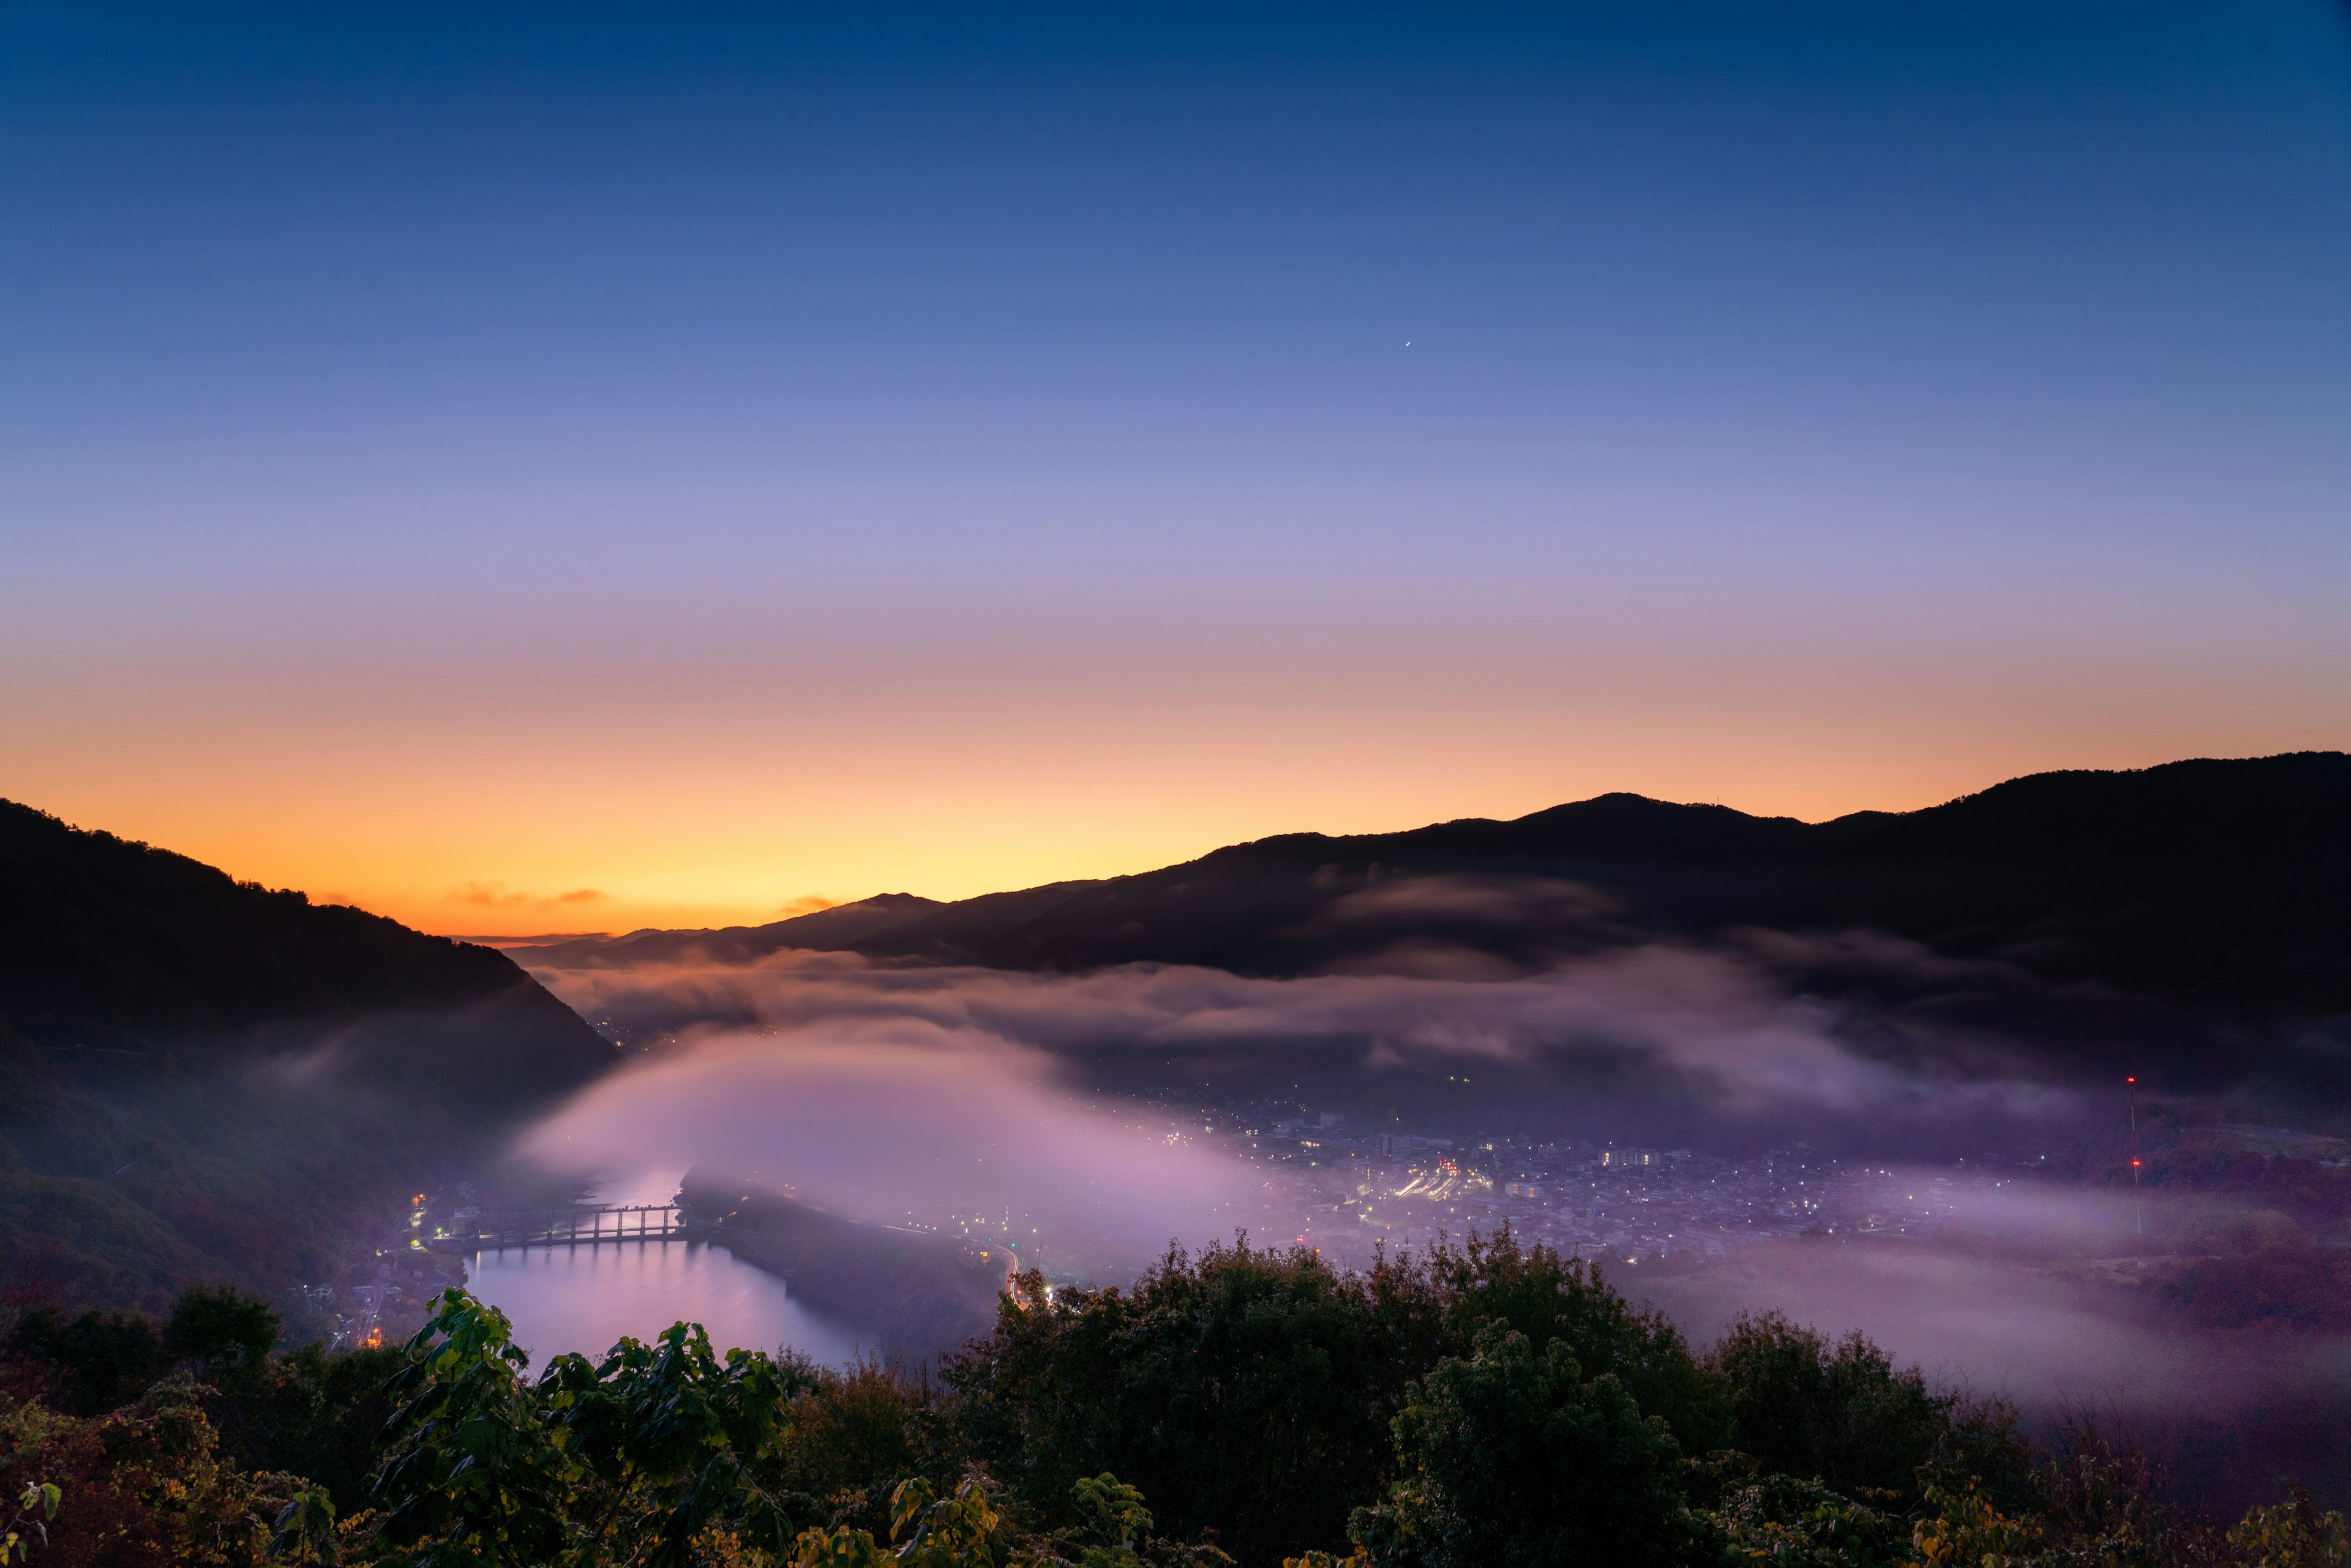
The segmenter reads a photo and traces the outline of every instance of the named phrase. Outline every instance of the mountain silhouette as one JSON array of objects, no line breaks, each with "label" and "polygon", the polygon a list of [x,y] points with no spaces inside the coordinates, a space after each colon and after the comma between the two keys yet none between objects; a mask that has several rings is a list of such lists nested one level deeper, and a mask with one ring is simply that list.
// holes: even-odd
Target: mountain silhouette
[{"label": "mountain silhouette", "polygon": [[[1817,824],[1614,792],[1505,821],[1469,818],[1384,835],[1285,834],[1222,848],[1188,862],[1106,880],[1066,882],[940,904],[897,894],[738,934],[654,933],[525,951],[533,964],[619,963],[700,945],[708,956],[762,956],[783,945],[1003,968],[1075,971],[1131,963],[1197,964],[1259,976],[1296,976],[1376,962],[1384,955],[1466,952],[1532,967],[1600,948],[1663,939],[1711,940],[1747,931],[1884,933],[1945,958],[2005,966],[2055,985],[2087,985],[2231,1011],[2304,1013],[2351,1009],[2351,754],[2310,751],[2249,760],[2187,760],[2134,771],[2065,771],[2027,776],[1919,811],[1863,811]],[[814,923],[872,906],[872,930],[822,930]]]},{"label": "mountain silhouette", "polygon": [[1707,947],[1769,974],[1785,993],[1832,999],[1892,1054],[1923,1039],[2011,1042],[2060,1071],[2102,1073],[2127,1062],[2204,1087],[2254,1071],[2292,1030],[2329,1032],[2351,1008],[2351,756],[2311,752],[2252,759],[2182,761],[2134,771],[2064,771],[2026,776],[1924,810],[1856,813],[1817,824],[1614,793],[1507,821],[1459,820],[1401,832],[1345,836],[1295,832],[1229,846],[1181,864],[1096,882],[1065,883],[942,904],[862,936],[810,943],[886,961],[1075,973],[1123,965],[1198,965],[1260,977],[1382,972],[1468,979],[1541,973],[1597,954],[1656,945]]},{"label": "mountain silhouette", "polygon": [[782,949],[836,950],[904,925],[948,906],[935,900],[902,893],[886,894],[761,925],[686,930],[643,929],[612,938],[587,938],[507,949],[527,963],[569,968],[621,967],[689,961],[729,963],[751,962]]},{"label": "mountain silhouette", "polygon": [[497,1151],[516,1118],[615,1065],[619,1051],[498,951],[424,935],[354,908],[314,905],[299,893],[268,891],[175,853],[74,827],[24,806],[0,801],[0,1288],[61,1305],[156,1308],[190,1285],[230,1279],[269,1292],[293,1322],[306,1321],[295,1287],[378,1283],[381,1254],[420,1182],[476,1169]]},{"label": "mountain silhouette", "polygon": [[[2243,760],[2189,760],[2127,772],[2066,771],[2028,776],[1921,811],[1858,813],[1816,824],[1614,793],[1510,821],[1464,820],[1388,835],[1288,834],[1220,849],[1194,862],[1108,881],[996,897],[1037,902],[1030,918],[970,940],[959,956],[991,967],[1072,970],[1137,962],[1205,964],[1249,974],[1288,976],[1364,963],[1402,947],[1461,949],[1531,965],[1606,946],[1666,939],[1713,939],[1743,930],[1886,933],[1942,957],[2002,964],[2055,985],[2094,985],[2187,1006],[2264,1014],[2351,1010],[2351,756],[2330,751]],[[879,956],[914,956],[913,933],[950,925],[976,899],[845,946]]]},{"label": "mountain silhouette", "polygon": [[313,905],[301,893],[267,890],[170,852],[72,827],[28,807],[0,801],[0,1019],[47,1052],[112,1057],[116,1073],[174,1075],[297,1051],[326,1051],[337,1071],[385,1092],[466,1112],[496,1113],[578,1086],[618,1061],[614,1048],[500,952],[423,934],[353,907]]}]

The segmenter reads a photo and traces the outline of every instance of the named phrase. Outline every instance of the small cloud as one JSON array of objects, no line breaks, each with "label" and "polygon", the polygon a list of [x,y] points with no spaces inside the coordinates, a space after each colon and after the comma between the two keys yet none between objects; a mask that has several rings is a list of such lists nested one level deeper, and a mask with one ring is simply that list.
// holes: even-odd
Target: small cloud
[{"label": "small cloud", "polygon": [[515,909],[523,908],[551,909],[560,906],[574,906],[597,902],[608,896],[601,889],[582,888],[550,896],[517,892],[500,881],[472,881],[459,885],[448,894],[453,901],[494,909]]},{"label": "small cloud", "polygon": [[839,902],[820,895],[810,894],[789,901],[780,907],[780,915],[785,917],[795,917],[816,913],[837,906]]},{"label": "small cloud", "polygon": [[1465,874],[1437,874],[1377,881],[1336,898],[1324,911],[1319,925],[1325,928],[1352,924],[1443,922],[1461,926],[1557,928],[1584,926],[1604,921],[1619,911],[1618,900],[1584,883],[1554,879]]}]

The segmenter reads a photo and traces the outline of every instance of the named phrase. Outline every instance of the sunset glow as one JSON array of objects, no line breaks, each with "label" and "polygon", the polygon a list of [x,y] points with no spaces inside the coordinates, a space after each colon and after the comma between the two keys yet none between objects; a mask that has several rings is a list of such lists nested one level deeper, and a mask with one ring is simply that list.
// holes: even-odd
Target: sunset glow
[{"label": "sunset glow", "polygon": [[2032,27],[1825,9],[1769,34],[1729,6],[1692,22],[1364,23],[1342,47],[1319,25],[1139,18],[960,33],[708,17],[649,42],[618,20],[551,38],[516,21],[446,35],[355,21],[106,33],[61,16],[25,26],[0,139],[46,151],[7,170],[0,795],[444,933],[501,934],[771,919],[803,902],[904,890],[939,897],[1144,869],[1274,831],[1388,830],[1625,790],[1804,817],[1923,806],[2021,773],[2343,745],[2350,680],[2351,229],[2351,38],[2318,4],[2244,18],[2190,9],[2071,14]]}]

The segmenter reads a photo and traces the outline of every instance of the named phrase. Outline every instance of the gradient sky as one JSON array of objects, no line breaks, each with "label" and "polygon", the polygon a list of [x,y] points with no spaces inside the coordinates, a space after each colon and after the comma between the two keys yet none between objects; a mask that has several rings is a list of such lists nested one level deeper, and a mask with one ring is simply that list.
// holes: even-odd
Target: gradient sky
[{"label": "gradient sky", "polygon": [[2351,19],[2319,4],[1366,7],[168,9],[0,9],[0,795],[445,932],[578,930],[771,917],[796,900],[903,889],[941,896],[1143,868],[1273,831],[1368,831],[1526,810],[1615,788],[1808,817],[1926,804],[2023,771],[2351,745]]}]

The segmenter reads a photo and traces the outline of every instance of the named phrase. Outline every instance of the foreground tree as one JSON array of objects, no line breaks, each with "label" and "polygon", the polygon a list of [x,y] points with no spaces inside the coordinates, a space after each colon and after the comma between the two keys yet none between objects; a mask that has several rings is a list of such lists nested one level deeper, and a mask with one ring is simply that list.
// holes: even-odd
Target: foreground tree
[{"label": "foreground tree", "polygon": [[2227,1540],[2247,1568],[2351,1568],[2351,1528],[2340,1511],[2318,1511],[2306,1490],[2296,1486],[2283,1503],[2252,1509],[2228,1533]]},{"label": "foreground tree", "polygon": [[393,1420],[395,1445],[376,1482],[385,1562],[407,1568],[475,1568],[478,1565],[586,1563],[674,1568],[692,1561],[696,1536],[719,1522],[778,1555],[790,1547],[793,1528],[769,1487],[795,1370],[759,1354],[731,1350],[719,1361],[700,1325],[674,1324],[652,1347],[624,1338],[600,1364],[575,1354],[557,1357],[534,1385],[522,1380],[526,1362],[503,1315],[454,1289],[409,1349],[409,1364],[393,1385],[404,1399]]},{"label": "foreground tree", "polygon": [[1525,1335],[1493,1322],[1482,1331],[1468,1360],[1447,1359],[1424,1377],[1394,1425],[1397,1479],[1384,1503],[1355,1512],[1350,1533],[1377,1568],[1533,1568],[1586,1563],[1647,1568],[1698,1563],[1710,1552],[1709,1531],[1684,1503],[1680,1450],[1662,1419],[1643,1416],[1614,1373],[1587,1379],[1563,1340],[1555,1340],[1540,1358]]},{"label": "foreground tree", "polygon": [[1842,1496],[1814,1481],[1768,1474],[1727,1490],[1710,1517],[1724,1539],[1727,1560],[1762,1568],[1886,1568],[1909,1560],[1910,1531],[1898,1518]]},{"label": "foreground tree", "polygon": [[1658,1415],[1690,1452],[1719,1446],[1729,1424],[1724,1397],[1669,1322],[1625,1302],[1593,1267],[1519,1241],[1507,1232],[1382,1259],[1368,1274],[1341,1275],[1311,1250],[1215,1246],[1195,1256],[1175,1249],[1131,1291],[1048,1291],[1035,1276],[1001,1310],[996,1333],[946,1366],[954,1416],[977,1456],[1017,1498],[1050,1523],[1070,1523],[1071,1488],[1083,1476],[1113,1470],[1149,1494],[1175,1538],[1197,1539],[1207,1531],[1244,1563],[1264,1563],[1342,1537],[1352,1505],[1380,1497],[1394,1473],[1389,1425],[1434,1366],[1475,1355],[1482,1331],[1496,1323],[1521,1336],[1538,1358],[1561,1346],[1587,1380],[1606,1375],[1644,1415]]},{"label": "foreground tree", "polygon": [[1131,1291],[1048,1291],[1040,1276],[1023,1281],[1022,1304],[1006,1303],[995,1334],[944,1370],[962,1427],[990,1470],[1050,1524],[1075,1522],[1071,1490],[1081,1478],[1113,1471],[1155,1500],[1171,1535],[1188,1540],[1211,1528],[1241,1561],[1261,1563],[1341,1534],[1350,1503],[1376,1492],[1384,1468],[1382,1429],[1403,1382],[1374,1327],[1370,1297],[1362,1281],[1341,1277],[1304,1249],[1278,1253],[1240,1245],[1189,1256],[1175,1250]]},{"label": "foreground tree", "polygon": [[[0,1489],[16,1503],[16,1518],[2,1533],[15,1535],[10,1552],[38,1568],[254,1568],[268,1556],[277,1518],[307,1483],[298,1477],[243,1469],[222,1457],[217,1433],[204,1415],[202,1387],[181,1378],[150,1385],[133,1403],[102,1416],[81,1417],[27,1404],[0,1411]],[[315,1554],[289,1542],[279,1562],[315,1562]]]},{"label": "foreground tree", "polygon": [[1775,1312],[1738,1318],[1704,1360],[1729,1406],[1729,1446],[1755,1458],[1765,1470],[1816,1481],[1846,1497],[1879,1494],[1915,1503],[1924,1481],[1920,1472],[1941,1464],[1964,1473],[1998,1469],[2002,1479],[2022,1480],[2022,1451],[2011,1430],[1985,1413],[1963,1411],[1958,1397],[1931,1390],[1917,1368],[1896,1369],[1888,1354],[1857,1332],[1834,1342]]},{"label": "foreground tree", "polygon": [[1543,1356],[1554,1343],[1564,1343],[1587,1378],[1613,1375],[1645,1414],[1663,1418],[1686,1453],[1703,1454],[1729,1445],[1732,1427],[1727,1388],[1692,1356],[1681,1332],[1656,1311],[1635,1306],[1608,1283],[1597,1262],[1563,1257],[1547,1245],[1522,1246],[1507,1228],[1495,1234],[1443,1243],[1374,1270],[1374,1288],[1380,1292],[1384,1274],[1406,1277],[1385,1284],[1385,1295],[1399,1296],[1412,1290],[1415,1274],[1440,1304],[1442,1336],[1409,1374],[1418,1377],[1441,1356],[1468,1357],[1483,1326],[1497,1322],[1526,1337],[1535,1356]]}]

